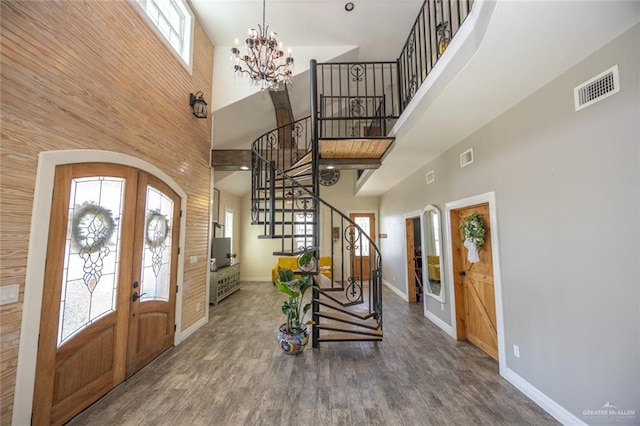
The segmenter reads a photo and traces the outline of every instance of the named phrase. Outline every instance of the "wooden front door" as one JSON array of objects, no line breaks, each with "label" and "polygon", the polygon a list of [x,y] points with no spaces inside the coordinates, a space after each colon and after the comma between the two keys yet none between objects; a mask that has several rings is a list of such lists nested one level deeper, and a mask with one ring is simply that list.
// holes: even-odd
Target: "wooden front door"
[{"label": "wooden front door", "polygon": [[[367,239],[361,237],[359,231],[355,230],[354,239],[354,246],[351,255],[352,273],[355,278],[362,280],[366,280],[370,279],[370,273],[373,262],[372,258],[373,254],[373,249]],[[354,221],[371,240],[373,242],[375,242],[375,217],[373,213],[352,213],[349,218]]]},{"label": "wooden front door", "polygon": [[128,377],[137,371],[173,344],[175,328],[174,328],[178,243],[178,235],[180,211],[180,198],[167,185],[151,175],[141,174],[139,182],[136,222],[136,239],[134,247],[134,268],[131,289],[131,314],[129,318],[128,350],[126,371]]},{"label": "wooden front door", "polygon": [[[172,345],[178,235],[179,199],[164,186],[155,185],[169,195],[164,197],[145,188],[157,183],[155,178],[133,168],[110,164],[85,163],[56,167],[47,251],[34,395],[33,424],[62,424],[102,396],[141,366],[130,364],[142,358],[132,356],[132,332],[148,347],[150,342],[160,342],[154,348],[156,354]],[[170,294],[165,304],[169,312],[163,315],[171,320],[171,339],[160,339],[157,323],[145,323],[144,298],[156,299],[165,286]],[[132,296],[141,288],[148,293],[142,299]],[[149,268],[153,269],[152,274],[146,274]]]},{"label": "wooden front door", "polygon": [[[493,358],[498,360],[497,326],[496,321],[495,294],[493,275],[493,265],[489,208],[488,204],[479,205],[451,211],[452,237],[456,310],[457,332],[457,340],[468,340],[480,348]],[[484,222],[486,230],[485,243],[479,251],[479,262],[469,263],[466,249],[463,244],[463,236],[459,228],[463,225],[463,219],[473,214],[477,212]]]}]

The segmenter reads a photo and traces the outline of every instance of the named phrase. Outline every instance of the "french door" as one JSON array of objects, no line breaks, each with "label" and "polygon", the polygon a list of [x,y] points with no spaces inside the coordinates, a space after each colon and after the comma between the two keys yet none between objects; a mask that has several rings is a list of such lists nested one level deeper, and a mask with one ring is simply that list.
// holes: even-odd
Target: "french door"
[{"label": "french door", "polygon": [[84,163],[56,167],[47,251],[34,396],[33,424],[62,424],[71,418],[168,348],[173,345],[180,205],[180,197],[165,184],[153,176],[133,168],[114,164]]}]

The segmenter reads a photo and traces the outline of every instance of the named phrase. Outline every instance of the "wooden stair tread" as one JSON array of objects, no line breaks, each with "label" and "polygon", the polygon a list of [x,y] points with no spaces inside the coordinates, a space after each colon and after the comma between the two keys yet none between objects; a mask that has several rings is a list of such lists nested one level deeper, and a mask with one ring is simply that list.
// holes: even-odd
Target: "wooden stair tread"
[{"label": "wooden stair tread", "polygon": [[357,300],[353,301],[348,299],[344,294],[344,291],[329,291],[327,292],[320,292],[320,296],[318,300],[335,304],[336,306],[340,306],[346,308],[352,308],[357,311],[358,310],[365,310],[368,312],[364,300]]},{"label": "wooden stair tread", "polygon": [[312,150],[308,150],[303,156],[299,158],[296,162],[292,164],[290,168],[293,168],[306,163],[311,163],[312,159]]},{"label": "wooden stair tread", "polygon": [[363,328],[353,325],[340,324],[330,323],[321,323],[314,326],[321,330],[329,330],[343,333],[358,334],[372,336],[382,336],[382,330],[380,329],[374,330]]},{"label": "wooden stair tread", "polygon": [[282,234],[264,235],[260,235],[256,238],[261,239],[272,239],[293,238],[301,238],[314,239],[313,235],[302,233],[304,234]]},{"label": "wooden stair tread", "polygon": [[342,306],[333,302],[329,300],[316,300],[320,305],[326,307],[327,309],[331,309],[362,320],[365,320],[373,317],[375,313],[371,313],[366,309],[361,309],[359,305],[353,306]]},{"label": "wooden stair tread", "polygon": [[350,324],[356,325],[360,327],[364,327],[373,330],[377,330],[379,327],[378,322],[371,318],[364,320],[348,315],[337,312],[319,311],[317,314],[319,317],[333,321]]},{"label": "wooden stair tread", "polygon": [[298,161],[291,167],[285,170],[285,174],[290,177],[293,177],[310,171],[312,167],[311,161],[303,162]]},{"label": "wooden stair tread", "polygon": [[348,333],[333,333],[331,334],[325,334],[318,337],[318,342],[347,341],[382,341],[383,337],[381,336],[374,336],[360,335]]},{"label": "wooden stair tread", "polygon": [[291,256],[291,257],[300,255],[301,254],[308,250],[315,250],[318,248],[313,246],[308,248],[297,250],[294,251],[290,249],[286,249],[274,252],[272,253],[276,256]]},{"label": "wooden stair tread", "polygon": [[339,283],[334,281],[330,278],[326,276],[323,275],[323,276],[317,278],[318,284],[318,288],[322,290],[329,290],[337,288],[343,288],[342,284]]}]

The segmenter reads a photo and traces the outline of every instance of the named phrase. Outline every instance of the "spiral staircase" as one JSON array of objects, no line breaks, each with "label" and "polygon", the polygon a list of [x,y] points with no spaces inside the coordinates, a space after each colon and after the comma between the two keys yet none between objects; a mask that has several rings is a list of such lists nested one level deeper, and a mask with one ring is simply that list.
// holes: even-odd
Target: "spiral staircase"
[{"label": "spiral staircase", "polygon": [[[313,348],[324,342],[349,341],[379,341],[383,339],[382,280],[382,259],[379,248],[359,224],[320,197],[319,174],[329,168],[365,170],[377,168],[395,140],[388,132],[429,74],[470,12],[474,0],[446,2],[441,0],[426,0],[423,5],[399,57],[394,61],[342,63],[318,63],[312,59],[310,66],[310,116],[284,125],[265,133],[253,142],[251,151],[252,171],[252,224],[263,228],[260,238],[275,239],[281,243],[273,255],[306,258],[312,253],[312,261],[302,264],[296,274],[313,275],[315,283],[312,294]],[[320,265],[320,256],[331,260]]]}]

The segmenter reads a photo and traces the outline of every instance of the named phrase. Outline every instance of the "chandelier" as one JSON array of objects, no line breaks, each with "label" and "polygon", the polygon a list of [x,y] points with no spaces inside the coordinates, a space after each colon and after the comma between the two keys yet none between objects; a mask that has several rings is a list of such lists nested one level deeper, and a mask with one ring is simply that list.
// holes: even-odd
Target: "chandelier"
[{"label": "chandelier", "polygon": [[258,25],[258,30],[251,28],[248,37],[245,42],[246,53],[242,56],[238,44],[238,39],[235,40],[235,46],[231,49],[232,57],[234,61],[234,74],[242,76],[247,75],[251,80],[253,85],[260,86],[262,90],[268,89],[273,90],[278,90],[282,83],[287,84],[291,82],[294,62],[290,48],[286,58],[282,50],[282,42],[278,41],[277,33],[271,32],[265,22],[265,0],[263,0],[263,15],[262,26]]}]

